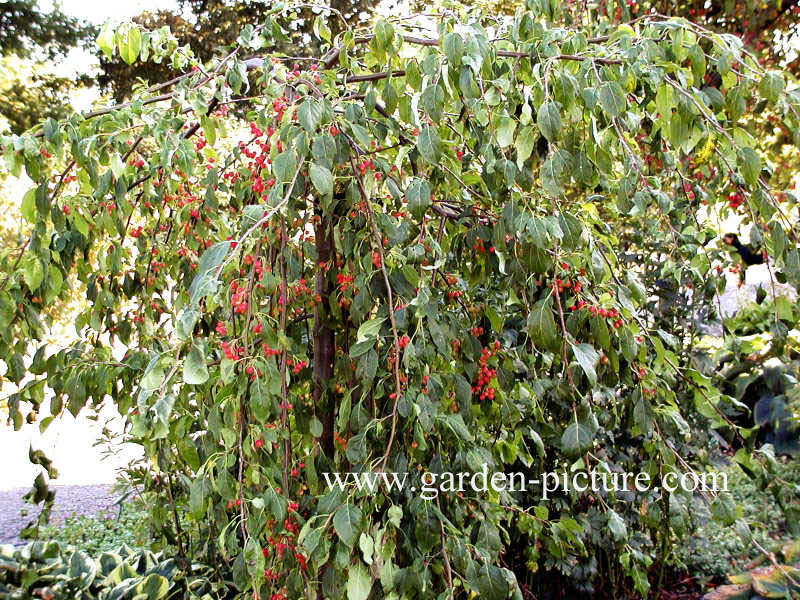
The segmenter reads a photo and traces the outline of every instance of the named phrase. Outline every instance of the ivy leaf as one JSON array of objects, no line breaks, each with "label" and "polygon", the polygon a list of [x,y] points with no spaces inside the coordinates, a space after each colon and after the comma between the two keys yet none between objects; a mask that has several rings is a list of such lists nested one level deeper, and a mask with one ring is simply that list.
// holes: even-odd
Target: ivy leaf
[{"label": "ivy leaf", "polygon": [[558,103],[552,101],[548,101],[541,105],[537,113],[537,124],[543,136],[551,142],[557,140],[560,136],[562,128],[562,122]]},{"label": "ivy leaf", "polygon": [[354,565],[348,566],[348,578],[346,586],[347,596],[347,600],[366,600],[371,589],[372,581],[368,571],[360,560]]},{"label": "ivy leaf", "polygon": [[615,81],[609,81],[602,84],[598,91],[598,98],[600,105],[610,118],[615,118],[621,115],[627,109],[627,102],[624,93],[620,84]]},{"label": "ivy leaf", "polygon": [[589,449],[592,445],[593,440],[591,430],[584,424],[578,422],[574,422],[566,428],[561,437],[561,446],[563,451],[569,455],[578,455]]},{"label": "ivy leaf", "polygon": [[353,548],[355,542],[361,528],[362,515],[359,508],[349,503],[345,503],[338,509],[334,515],[333,522],[334,528],[341,541],[350,548]]},{"label": "ivy leaf", "polygon": [[437,164],[441,157],[441,141],[437,129],[432,126],[426,126],[419,135],[417,143],[417,148],[425,161],[433,164]]},{"label": "ivy leaf", "polygon": [[426,210],[432,204],[430,187],[428,181],[418,178],[412,178],[406,190],[407,205],[412,214],[417,220],[421,220]]},{"label": "ivy leaf", "polygon": [[183,372],[183,379],[185,383],[192,385],[198,385],[204,383],[209,379],[209,375],[207,367],[205,353],[202,346],[194,343],[184,363]]},{"label": "ivy leaf", "polygon": [[333,175],[329,169],[316,163],[312,163],[310,169],[310,177],[313,184],[320,194],[326,197],[332,196],[333,192]]}]

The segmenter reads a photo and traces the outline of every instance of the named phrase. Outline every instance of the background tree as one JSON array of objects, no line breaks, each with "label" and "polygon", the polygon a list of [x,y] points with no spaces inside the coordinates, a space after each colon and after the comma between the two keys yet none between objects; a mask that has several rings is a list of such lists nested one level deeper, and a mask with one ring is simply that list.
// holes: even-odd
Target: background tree
[{"label": "background tree", "polygon": [[[160,11],[154,13],[146,12],[132,20],[146,30],[154,30],[167,25],[180,44],[188,46],[200,62],[210,61],[218,47],[233,44],[246,24],[256,24],[270,9],[272,5],[262,0],[179,0],[180,12]],[[320,41],[313,34],[313,23],[323,8],[327,8],[325,21],[334,36],[346,29],[370,22],[376,2],[372,0],[334,0],[329,2],[295,8],[289,7],[287,17],[290,27],[272,40],[271,47],[251,50],[278,52],[291,56],[300,53],[309,55],[320,52]],[[98,53],[102,71],[98,79],[101,86],[111,89],[115,98],[120,101],[130,96],[133,86],[140,80],[156,83],[168,79],[175,74],[170,64],[147,62],[130,65]]]},{"label": "background tree", "polygon": [[39,9],[35,0],[11,0],[0,4],[0,130],[6,129],[19,133],[49,117],[64,118],[70,110],[70,92],[78,86],[87,85],[91,79],[85,75],[77,79],[57,76],[51,71],[52,62],[61,59],[73,48],[87,48],[93,45],[95,31],[93,27],[74,18],[66,16],[57,6],[48,13]]}]

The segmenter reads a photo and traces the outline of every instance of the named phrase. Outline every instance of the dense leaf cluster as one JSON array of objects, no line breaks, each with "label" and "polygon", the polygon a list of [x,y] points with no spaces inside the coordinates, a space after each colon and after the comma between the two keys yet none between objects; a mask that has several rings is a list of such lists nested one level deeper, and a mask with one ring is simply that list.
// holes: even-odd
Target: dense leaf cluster
[{"label": "dense leaf cluster", "polygon": [[[556,3],[533,2],[505,25],[485,28],[480,14],[443,15],[426,34],[402,20],[379,20],[370,34],[333,33],[321,16],[312,28],[325,53],[305,60],[279,55],[251,58],[284,34],[280,20],[268,16],[202,65],[165,30],[142,32],[131,24],[100,33],[100,48],[130,63],[153,59],[195,69],[164,87],[145,90],[125,104],[44,124],[35,134],[3,138],[3,156],[11,172],[26,171],[37,184],[21,201],[32,234],[23,248],[2,254],[0,357],[18,391],[9,398],[10,417],[17,428],[49,401],[51,418],[110,400],[128,417],[131,438],[145,448],[152,472],[139,475],[151,502],[156,534],[182,557],[201,557],[225,571],[242,597],[297,598],[520,597],[546,584],[540,573],[568,576],[582,590],[634,589],[645,595],[674,538],[708,513],[747,535],[747,525],[726,493],[653,490],[595,494],[570,490],[543,499],[542,491],[445,493],[428,501],[409,489],[329,489],[322,474],[337,471],[406,473],[418,489],[424,472],[525,472],[532,480],[545,471],[647,472],[657,483],[669,473],[704,472],[717,447],[735,439],[747,468],[758,472],[753,435],[730,420],[738,401],[722,392],[691,355],[695,330],[662,318],[650,305],[649,275],[679,287],[683,303],[712,306],[718,253],[706,214],[730,210],[728,194],[742,194],[744,217],[765,245],[773,279],[800,285],[796,199],[774,186],[751,121],[767,109],[790,131],[798,131],[798,95],[779,73],[765,72],[735,37],[715,34],[686,21],[651,16],[604,33],[560,27]],[[74,322],[81,341],[68,348],[42,343],[55,301],[77,288],[88,300]],[[783,337],[798,319],[795,306],[776,311],[770,326]],[[231,104],[247,105],[246,122],[229,115]]]}]

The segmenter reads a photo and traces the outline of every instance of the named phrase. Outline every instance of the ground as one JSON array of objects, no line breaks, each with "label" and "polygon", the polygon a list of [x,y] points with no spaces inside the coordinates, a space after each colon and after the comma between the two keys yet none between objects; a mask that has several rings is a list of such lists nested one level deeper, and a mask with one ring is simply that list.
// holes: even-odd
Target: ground
[{"label": "ground", "polygon": [[[64,519],[72,515],[91,515],[116,516],[120,507],[115,504],[117,497],[111,493],[111,485],[76,485],[74,486],[52,486],[56,491],[55,504],[52,513],[52,523],[56,524],[63,523]],[[30,488],[15,488],[0,491],[0,545],[5,544],[21,545],[23,542],[17,537],[19,533],[38,513],[38,507],[31,511],[32,506],[24,504],[22,497]],[[28,509],[29,513],[26,517],[21,515],[24,509]]]}]

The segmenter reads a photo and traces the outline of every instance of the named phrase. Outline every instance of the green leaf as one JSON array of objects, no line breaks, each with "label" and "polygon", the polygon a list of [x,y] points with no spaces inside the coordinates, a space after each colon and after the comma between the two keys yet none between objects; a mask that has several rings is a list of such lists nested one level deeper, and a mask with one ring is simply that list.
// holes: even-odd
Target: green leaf
[{"label": "green leaf", "polygon": [[108,23],[106,23],[101,30],[96,40],[97,45],[109,60],[112,57],[115,45],[114,28]]},{"label": "green leaf", "polygon": [[374,349],[371,349],[359,359],[356,370],[356,377],[365,387],[369,386],[375,377],[377,370],[378,356]]},{"label": "green leaf", "polygon": [[754,187],[758,182],[762,167],[761,160],[756,151],[749,147],[746,147],[741,149],[738,155],[738,163],[745,181]]},{"label": "green leaf", "polygon": [[119,39],[118,46],[121,58],[129,65],[133,63],[138,58],[141,47],[141,35],[137,27],[133,25],[128,25],[123,31],[121,36],[118,32]]},{"label": "green leaf", "polygon": [[464,44],[460,35],[454,32],[446,34],[442,39],[442,48],[450,64],[456,67],[460,67],[464,51]]},{"label": "green leaf", "polygon": [[761,78],[758,85],[759,93],[767,100],[771,102],[776,102],[779,98],[785,87],[784,79],[778,73],[768,73],[767,75]]},{"label": "green leaf", "polygon": [[183,379],[185,383],[192,385],[197,385],[205,383],[209,378],[209,373],[207,367],[205,353],[202,346],[198,344],[193,344],[191,349],[185,360],[183,370]]},{"label": "green leaf", "polygon": [[334,528],[337,534],[343,543],[352,549],[357,537],[360,532],[361,527],[362,515],[359,508],[348,502],[339,507],[334,515],[333,522]]},{"label": "green leaf", "polygon": [[384,19],[379,19],[375,25],[375,40],[379,49],[385,50],[392,42],[394,34],[393,26]]},{"label": "green leaf", "polygon": [[37,188],[30,188],[24,195],[21,204],[21,214],[29,223],[35,223],[37,219],[36,214],[36,205],[35,201]]},{"label": "green leaf", "polygon": [[368,340],[376,339],[380,331],[383,321],[384,323],[385,318],[381,317],[380,318],[376,317],[361,324],[358,329],[357,334],[357,342],[360,342]]},{"label": "green leaf", "polygon": [[527,126],[522,128],[516,137],[515,144],[515,149],[517,154],[516,158],[517,168],[522,169],[525,161],[530,157],[535,144],[534,131],[532,127]]},{"label": "green leaf", "polygon": [[610,531],[615,541],[620,542],[627,539],[627,527],[622,517],[612,509],[608,509],[607,514],[609,531]]},{"label": "green leaf", "polygon": [[427,209],[432,204],[430,187],[428,181],[414,177],[410,182],[406,190],[407,205],[413,216],[418,220],[422,218]]},{"label": "green leaf", "polygon": [[23,276],[26,283],[31,292],[35,292],[40,286],[42,282],[44,273],[42,264],[37,256],[30,254],[26,254],[22,264],[23,272]]},{"label": "green leaf", "polygon": [[510,582],[505,574],[506,570],[487,563],[479,564],[474,562],[470,562],[467,572],[467,583],[470,588],[475,591],[478,597],[482,600],[505,600],[509,597],[511,590]]},{"label": "green leaf", "polygon": [[602,84],[598,91],[598,98],[600,105],[610,118],[615,118],[621,115],[627,109],[627,102],[624,93],[620,84],[615,81],[609,81]]},{"label": "green leaf", "polygon": [[165,577],[156,573],[151,573],[135,586],[134,590],[136,597],[145,600],[161,600],[167,596],[169,589],[169,582]]},{"label": "green leaf", "polygon": [[320,39],[325,41],[329,43],[331,42],[331,30],[327,24],[326,20],[322,15],[318,15],[314,20],[313,29],[313,33]]},{"label": "green leaf", "polygon": [[316,163],[312,163],[310,169],[310,177],[313,184],[320,194],[326,197],[332,196],[333,192],[333,175],[329,169]]},{"label": "green leaf", "polygon": [[566,428],[561,437],[561,447],[564,452],[570,455],[578,455],[591,448],[593,440],[591,431],[585,424],[574,422]]},{"label": "green leaf", "polygon": [[75,550],[70,558],[67,576],[71,579],[78,580],[79,589],[87,589],[95,579],[97,568],[95,561],[90,558],[87,554],[79,550]]},{"label": "green leaf", "polygon": [[435,84],[427,86],[420,97],[420,103],[422,107],[429,115],[433,121],[438,122],[442,119],[445,99],[444,92],[441,86]]},{"label": "green leaf", "polygon": [[571,345],[573,354],[585,373],[591,385],[594,386],[597,384],[597,377],[595,369],[601,355],[589,344],[583,343],[576,345]]},{"label": "green leaf", "polygon": [[308,97],[298,108],[298,119],[303,127],[309,135],[313,135],[320,124],[323,111],[322,102]]},{"label": "green leaf", "polygon": [[192,302],[196,305],[204,296],[215,293],[217,286],[217,282],[214,276],[215,272],[222,263],[229,252],[230,246],[229,242],[224,241],[215,243],[211,246],[201,255],[196,274],[189,287],[189,295]]},{"label": "green leaf", "polygon": [[294,176],[297,169],[297,162],[293,151],[289,149],[276,156],[273,162],[273,172],[277,181],[284,183],[290,182]]},{"label": "green leaf", "polygon": [[434,126],[426,126],[419,135],[417,142],[417,148],[425,161],[437,165],[441,157],[441,143],[438,131]]},{"label": "green leaf", "polygon": [[559,110],[559,104],[552,101],[548,101],[541,105],[537,113],[537,124],[543,136],[551,142],[557,140],[560,136],[562,128],[562,122]]},{"label": "green leaf", "polygon": [[553,312],[552,296],[535,303],[528,316],[527,323],[527,330],[534,344],[546,347],[551,348],[557,340],[557,330]]},{"label": "green leaf", "polygon": [[498,120],[496,128],[497,142],[501,148],[505,148],[511,145],[514,140],[514,135],[516,128],[516,122],[510,116],[503,116]]},{"label": "green leaf", "polygon": [[347,600],[367,600],[372,586],[372,581],[368,570],[360,560],[357,563],[348,567],[348,577],[346,585],[347,596]]},{"label": "green leaf", "polygon": [[374,540],[368,533],[361,533],[359,537],[359,549],[361,550],[363,557],[365,563],[369,565],[373,564],[374,544]]}]

